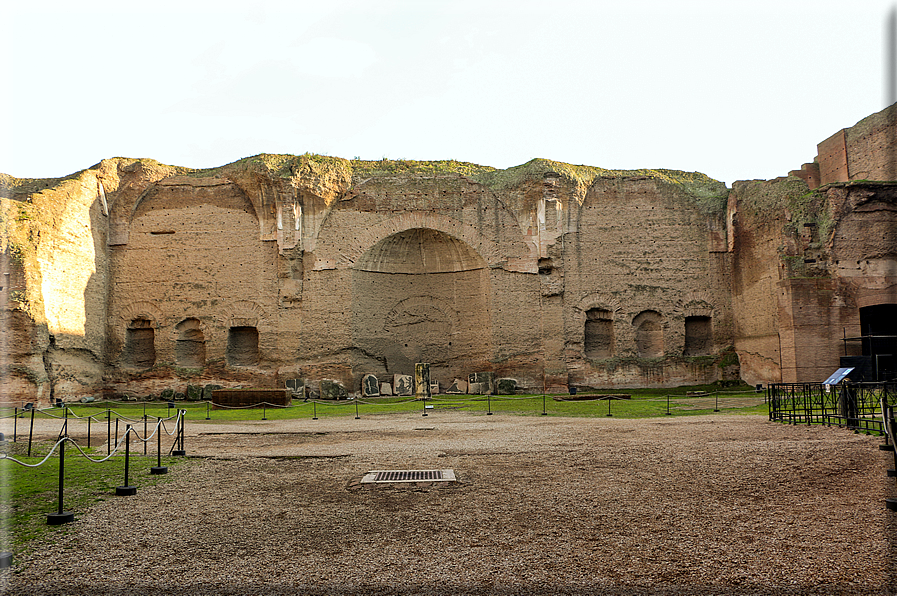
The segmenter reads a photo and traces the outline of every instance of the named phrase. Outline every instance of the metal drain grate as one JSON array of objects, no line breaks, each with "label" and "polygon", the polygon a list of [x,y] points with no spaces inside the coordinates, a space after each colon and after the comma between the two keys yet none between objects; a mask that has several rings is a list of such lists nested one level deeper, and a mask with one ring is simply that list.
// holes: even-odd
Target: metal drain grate
[{"label": "metal drain grate", "polygon": [[381,470],[368,472],[362,479],[361,483],[390,483],[413,482],[451,482],[456,481],[454,471],[450,469],[442,470]]}]

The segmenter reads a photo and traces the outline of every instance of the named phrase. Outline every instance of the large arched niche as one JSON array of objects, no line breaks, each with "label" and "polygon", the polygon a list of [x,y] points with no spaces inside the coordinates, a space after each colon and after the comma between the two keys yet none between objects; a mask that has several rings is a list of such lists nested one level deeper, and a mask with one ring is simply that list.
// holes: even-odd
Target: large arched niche
[{"label": "large arched niche", "polygon": [[491,354],[490,278],[487,263],[469,244],[444,232],[426,228],[412,228],[395,233],[374,244],[358,258],[352,270],[352,322],[353,344],[367,355],[382,362],[387,374],[413,373],[415,362],[431,363],[431,377],[444,382],[482,369]]}]

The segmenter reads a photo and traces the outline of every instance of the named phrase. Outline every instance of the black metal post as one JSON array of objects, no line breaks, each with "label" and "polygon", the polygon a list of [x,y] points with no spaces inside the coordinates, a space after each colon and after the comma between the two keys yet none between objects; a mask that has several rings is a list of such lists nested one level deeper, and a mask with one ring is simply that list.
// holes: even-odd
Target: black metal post
[{"label": "black metal post", "polygon": [[[262,420],[267,420],[266,415],[266,403],[263,403],[263,416]],[[357,402],[356,404],[356,409],[357,407]]]},{"label": "black metal post", "polygon": [[[147,422],[147,417],[145,411],[145,403],[144,405],[144,413],[143,417],[144,421],[144,433],[143,438],[146,439],[148,431]],[[144,456],[148,455],[147,454],[147,441],[145,440],[143,441],[144,452]]]},{"label": "black metal post", "polygon": [[130,496],[135,495],[137,491],[136,487],[129,484],[129,449],[131,426],[129,423],[126,427],[126,432],[125,439],[126,447],[124,471],[124,485],[116,487],[116,495],[121,496]]},{"label": "black metal post", "polygon": [[57,513],[47,515],[47,525],[58,525],[74,521],[74,514],[70,512],[63,512],[63,505],[64,475],[64,447],[68,437],[64,437],[59,444],[60,451],[59,458],[59,472],[58,495],[58,508]]},{"label": "black metal post", "polygon": [[116,419],[115,432],[115,440],[116,446],[118,446],[119,430],[119,418]]},{"label": "black metal post", "polygon": [[185,418],[186,410],[178,410],[179,414],[178,421],[178,434],[176,440],[176,444],[178,445],[178,449],[172,452],[172,456],[185,456],[184,444]]},{"label": "black metal post", "polygon": [[111,410],[107,408],[107,455],[111,453]]},{"label": "black metal post", "polygon": [[162,474],[167,474],[168,468],[161,465],[161,436],[162,428],[161,419],[157,419],[156,433],[157,435],[157,466],[150,468],[150,473],[155,475]]},{"label": "black metal post", "polygon": [[715,407],[713,411],[715,412],[719,412],[718,401],[719,392],[716,392],[715,395]]},{"label": "black metal post", "polygon": [[316,413],[316,402],[313,401],[313,420],[317,420],[318,419]]},{"label": "black metal post", "polygon": [[547,415],[546,400],[546,396],[543,390],[543,396],[542,394],[543,400],[543,411],[541,415]]},{"label": "black metal post", "polygon": [[425,396],[422,400],[423,406],[423,410],[422,417],[424,417],[428,416],[427,412],[426,411],[426,400]]},{"label": "black metal post", "polygon": [[207,413],[206,420],[210,420],[210,405],[207,401]]},{"label": "black metal post", "polygon": [[357,397],[354,399],[355,405],[356,415],[355,420],[360,419],[359,412],[358,398]]},{"label": "black metal post", "polygon": [[491,411],[491,395],[487,394],[487,409],[488,407],[487,415],[491,415],[493,414]]},{"label": "black metal post", "polygon": [[31,419],[30,423],[29,436],[28,451],[27,453],[29,457],[31,456],[32,444],[33,432],[33,428],[35,408],[32,406],[31,413]]},{"label": "black metal post", "polygon": [[14,419],[14,426],[13,443],[17,442],[17,425],[18,413],[18,409],[16,406],[15,410]]},{"label": "black metal post", "polygon": [[607,398],[608,406],[608,412],[606,416],[609,417],[613,416],[612,415],[611,410],[611,403],[612,399],[609,397]]},{"label": "black metal post", "polygon": [[667,408],[666,415],[671,415],[670,408],[670,396],[671,395],[667,394]]},{"label": "black metal post", "polygon": [[88,416],[87,421],[87,448],[90,449],[91,445],[91,424],[92,416]]}]

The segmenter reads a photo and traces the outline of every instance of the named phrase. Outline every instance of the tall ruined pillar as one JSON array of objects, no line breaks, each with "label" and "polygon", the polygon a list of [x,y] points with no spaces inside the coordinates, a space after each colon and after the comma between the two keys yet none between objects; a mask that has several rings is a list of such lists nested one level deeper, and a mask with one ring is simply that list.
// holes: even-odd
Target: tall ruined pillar
[{"label": "tall ruined pillar", "polygon": [[430,367],[429,363],[415,363],[415,377],[414,381],[415,387],[415,399],[427,399],[431,397],[430,390]]}]

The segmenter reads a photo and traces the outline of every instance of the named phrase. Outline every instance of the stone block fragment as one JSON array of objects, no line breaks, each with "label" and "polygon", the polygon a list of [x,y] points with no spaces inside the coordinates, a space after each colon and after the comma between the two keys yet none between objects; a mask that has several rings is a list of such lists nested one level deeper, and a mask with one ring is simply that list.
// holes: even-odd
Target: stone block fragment
[{"label": "stone block fragment", "polygon": [[435,380],[431,380],[430,383],[430,391],[431,395],[435,395],[440,393],[440,385],[439,381]]},{"label": "stone block fragment", "polygon": [[466,380],[460,379],[455,378],[448,389],[446,389],[446,394],[466,394],[468,389],[468,384]]},{"label": "stone block fragment", "polygon": [[348,399],[348,390],[335,380],[321,380],[321,387],[320,391],[322,399],[335,400]]},{"label": "stone block fragment", "polygon": [[496,385],[496,395],[512,395],[516,394],[517,384],[517,380],[510,378],[502,378],[497,380]]},{"label": "stone block fragment", "polygon": [[361,383],[361,393],[362,397],[376,397],[380,396],[380,389],[377,377],[372,374],[367,374],[363,376]]},{"label": "stone block fragment", "polygon": [[485,395],[486,394],[494,394],[494,373],[490,372],[481,372],[477,373],[471,373],[468,378],[468,393],[473,394]]},{"label": "stone block fragment", "polygon": [[168,388],[161,391],[161,398],[164,400],[171,400],[175,397],[174,396],[175,393],[173,389]]},{"label": "stone block fragment", "polygon": [[203,392],[203,388],[201,386],[193,385],[187,385],[185,396],[188,401],[198,401],[202,399]]},{"label": "stone block fragment", "polygon": [[393,392],[391,384],[385,382],[380,384],[380,396],[392,396]]},{"label": "stone block fragment", "polygon": [[400,396],[412,396],[414,391],[414,381],[412,375],[407,375],[395,374],[393,380],[394,394]]},{"label": "stone block fragment", "polygon": [[306,385],[304,379],[298,378],[300,379],[287,379],[285,382],[286,388],[289,389],[294,399],[306,399]]},{"label": "stone block fragment", "polygon": [[212,392],[219,389],[222,389],[222,386],[215,384],[207,384],[203,389],[202,399],[205,401],[213,401],[212,396]]}]

